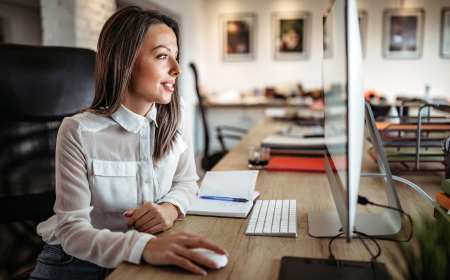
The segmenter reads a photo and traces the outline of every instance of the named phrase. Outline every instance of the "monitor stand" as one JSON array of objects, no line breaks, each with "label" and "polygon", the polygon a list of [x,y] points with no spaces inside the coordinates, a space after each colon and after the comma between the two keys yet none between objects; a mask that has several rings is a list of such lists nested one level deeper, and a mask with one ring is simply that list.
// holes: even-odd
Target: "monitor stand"
[{"label": "monitor stand", "polygon": [[[340,233],[342,226],[341,221],[345,221],[348,216],[348,209],[342,195],[339,187],[328,160],[325,160],[326,172],[336,207],[339,212],[327,211],[312,211],[308,213],[308,218],[309,234],[314,237],[334,237]],[[381,213],[356,213],[355,218],[354,229],[371,236],[382,237],[390,237],[394,236],[400,232],[404,221],[398,211],[388,209]],[[388,202],[388,206],[399,209],[401,209],[401,205],[398,196],[392,175],[376,125],[370,106],[366,101],[365,108],[365,116],[366,124],[369,130],[376,156],[378,166],[381,174],[385,175],[382,179]],[[371,177],[366,175],[363,177]]]}]

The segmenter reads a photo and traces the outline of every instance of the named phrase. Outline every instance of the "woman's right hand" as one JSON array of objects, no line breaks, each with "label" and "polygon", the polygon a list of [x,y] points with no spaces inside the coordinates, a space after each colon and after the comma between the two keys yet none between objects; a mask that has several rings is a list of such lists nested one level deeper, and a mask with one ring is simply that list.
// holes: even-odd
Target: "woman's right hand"
[{"label": "woman's right hand", "polygon": [[211,268],[217,268],[217,264],[201,255],[191,250],[193,248],[203,248],[211,250],[219,254],[227,254],[226,250],[216,244],[208,238],[185,232],[181,232],[176,234],[164,237],[150,239],[144,249],[142,257],[145,262],[154,265],[176,265],[194,273],[205,275],[207,272],[192,262]]}]

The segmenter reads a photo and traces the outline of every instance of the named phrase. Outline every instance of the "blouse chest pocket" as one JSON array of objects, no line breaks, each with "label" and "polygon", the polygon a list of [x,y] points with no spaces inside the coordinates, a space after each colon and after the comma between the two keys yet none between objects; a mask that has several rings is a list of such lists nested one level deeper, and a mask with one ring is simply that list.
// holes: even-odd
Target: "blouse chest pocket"
[{"label": "blouse chest pocket", "polygon": [[91,204],[96,212],[120,212],[122,213],[137,206],[137,162],[122,162],[95,160],[95,158],[92,162],[91,191]]}]

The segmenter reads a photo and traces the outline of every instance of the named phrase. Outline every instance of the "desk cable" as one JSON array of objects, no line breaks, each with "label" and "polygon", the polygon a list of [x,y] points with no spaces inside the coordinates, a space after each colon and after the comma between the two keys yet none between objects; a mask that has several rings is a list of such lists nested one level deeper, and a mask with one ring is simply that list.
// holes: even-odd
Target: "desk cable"
[{"label": "desk cable", "polygon": [[[411,225],[411,230],[410,234],[408,238],[403,240],[393,239],[389,238],[375,237],[370,236],[362,232],[356,230],[352,233],[356,234],[370,254],[372,256],[371,261],[373,261],[381,255],[381,249],[379,245],[375,239],[390,241],[403,242],[408,242],[412,238],[413,232],[413,222],[411,216],[402,210],[393,207],[382,205],[375,203],[371,202],[366,198],[362,196],[358,196],[358,204],[364,205],[368,204],[393,210],[395,210],[404,214],[408,217]],[[378,250],[376,255],[372,252],[361,236],[371,239],[377,246]],[[331,243],[338,237],[345,233],[342,232],[332,238],[329,243],[329,253],[330,251],[329,259],[336,259],[332,253],[331,248]]]},{"label": "desk cable", "polygon": [[[358,231],[353,231],[353,233],[357,235],[359,240],[363,243],[364,246],[372,257],[371,261],[373,261],[381,255],[381,250],[380,246],[376,240],[371,236],[370,236]],[[372,240],[375,245],[377,245],[378,251],[379,252],[375,255],[363,239],[360,237],[363,236]],[[331,254],[327,257],[332,260],[336,259],[333,254],[331,250],[331,244],[335,239],[344,234],[343,231],[332,238],[328,244],[328,250],[330,253]]]},{"label": "desk cable", "polygon": [[[394,210],[398,211],[406,215],[410,222],[411,226],[411,230],[410,234],[408,238],[404,240],[400,240],[388,238],[377,237],[373,237],[361,232],[357,231],[353,231],[363,243],[366,248],[372,257],[371,261],[374,261],[381,253],[381,249],[379,245],[375,240],[376,239],[389,241],[404,242],[408,242],[412,238],[413,232],[413,222],[410,215],[402,210],[388,206],[378,204],[371,202],[366,198],[358,195],[358,203],[363,205],[370,204],[376,206]],[[413,183],[407,180],[397,176],[392,176],[393,179],[404,183],[408,185],[416,190],[423,196],[435,207],[441,212],[446,219],[450,222],[450,217],[445,211],[440,208],[438,204],[419,187]],[[361,237],[362,236],[371,239],[378,246],[378,252],[375,256]],[[338,237],[345,233],[339,233],[330,240],[329,245],[330,259],[336,259],[332,253],[331,248],[331,243]],[[367,174],[361,174],[361,177],[386,177],[386,174],[372,173]]]},{"label": "desk cable", "polygon": [[[448,214],[443,210],[441,208],[434,200],[423,191],[420,187],[409,181],[400,177],[392,175],[393,179],[404,183],[408,185],[416,190],[430,202],[447,220],[449,222],[450,222],[450,218]],[[366,174],[362,174],[359,176],[364,177],[386,177],[386,174],[372,173],[368,173]]]},{"label": "desk cable", "polygon": [[[362,242],[365,247],[368,251],[369,253],[372,257],[372,261],[376,259],[381,253],[381,249],[379,245],[374,239],[373,237],[365,235],[366,234],[357,231],[353,231],[353,233],[355,233]],[[365,242],[361,237],[362,236],[363,236],[372,240],[376,245],[378,249],[378,252],[375,256],[372,252],[368,246]],[[328,246],[330,255],[329,254],[329,259],[333,259],[334,260],[335,258],[333,254],[331,249],[331,245],[334,240],[345,233],[342,232],[337,235],[333,237],[330,241]]]}]

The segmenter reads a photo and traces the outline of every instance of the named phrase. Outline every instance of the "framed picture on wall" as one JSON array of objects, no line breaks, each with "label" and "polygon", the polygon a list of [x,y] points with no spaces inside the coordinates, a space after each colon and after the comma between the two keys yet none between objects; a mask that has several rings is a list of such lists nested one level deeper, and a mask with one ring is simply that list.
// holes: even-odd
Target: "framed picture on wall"
[{"label": "framed picture on wall", "polygon": [[272,14],[273,37],[274,57],[278,60],[308,59],[309,54],[309,38],[310,20],[311,16],[309,12],[301,11],[296,12],[276,12]]},{"label": "framed picture on wall", "polygon": [[441,57],[446,58],[450,58],[450,7],[448,7],[442,9],[441,28],[441,44],[440,48],[441,50]]},{"label": "framed picture on wall", "polygon": [[367,12],[364,10],[358,10],[358,16],[360,31],[361,41],[362,45],[363,57],[367,56],[366,55],[367,37],[367,20],[368,22]]},{"label": "framed picture on wall", "polygon": [[[328,59],[332,57],[332,45],[333,47],[332,33],[331,14],[328,14],[327,17],[323,16],[323,51],[324,59]],[[328,18],[327,22],[326,18]]]},{"label": "framed picture on wall", "polygon": [[423,32],[424,18],[424,9],[384,9],[383,32],[384,32],[383,47],[383,54],[385,58],[396,59],[417,59],[421,57],[422,53]]},{"label": "framed picture on wall", "polygon": [[249,13],[241,14],[221,14],[219,17],[219,23],[220,29],[219,34],[222,34],[222,40],[221,44],[222,48],[221,53],[224,61],[234,61],[251,60],[255,58],[255,45],[256,23],[256,14]]}]

